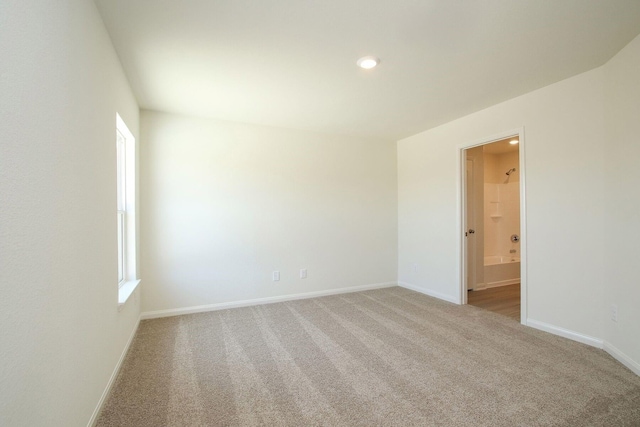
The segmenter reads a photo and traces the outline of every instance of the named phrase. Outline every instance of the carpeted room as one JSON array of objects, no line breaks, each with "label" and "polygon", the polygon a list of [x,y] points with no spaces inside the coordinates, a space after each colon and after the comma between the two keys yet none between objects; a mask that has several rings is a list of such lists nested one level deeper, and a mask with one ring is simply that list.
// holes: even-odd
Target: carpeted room
[{"label": "carpeted room", "polygon": [[329,425],[333,426],[408,425],[481,425],[502,426],[525,425],[637,425],[640,415],[640,379],[603,351],[521,325],[506,317],[470,306],[459,306],[398,287],[143,321],[97,426],[215,425]]},{"label": "carpeted room", "polygon": [[[640,10],[636,1],[517,2],[323,3],[195,1],[154,5],[147,1],[73,0],[58,2],[2,2],[1,152],[2,347],[0,425],[140,425],[143,418],[156,425],[275,424],[428,424],[632,425],[636,420],[640,343],[637,336],[639,290],[636,285],[638,148]],[[460,303],[459,146],[521,128],[526,149],[526,317],[522,325]],[[135,240],[132,278],[140,281],[125,301],[118,301],[115,113],[126,123],[137,146]],[[360,70],[355,61],[368,54],[380,58],[378,67]]]}]

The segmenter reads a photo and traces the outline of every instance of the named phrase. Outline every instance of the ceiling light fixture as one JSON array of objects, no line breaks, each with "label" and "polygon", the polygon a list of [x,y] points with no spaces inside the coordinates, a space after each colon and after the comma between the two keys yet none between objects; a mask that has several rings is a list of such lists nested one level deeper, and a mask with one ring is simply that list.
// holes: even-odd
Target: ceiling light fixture
[{"label": "ceiling light fixture", "polygon": [[380,63],[380,59],[376,57],[372,56],[366,56],[357,60],[357,65],[362,68],[365,69],[369,69],[373,68],[379,64]]},{"label": "ceiling light fixture", "polygon": [[513,141],[512,139],[509,143],[509,144],[514,145],[518,144],[519,142],[519,140],[515,139]]}]

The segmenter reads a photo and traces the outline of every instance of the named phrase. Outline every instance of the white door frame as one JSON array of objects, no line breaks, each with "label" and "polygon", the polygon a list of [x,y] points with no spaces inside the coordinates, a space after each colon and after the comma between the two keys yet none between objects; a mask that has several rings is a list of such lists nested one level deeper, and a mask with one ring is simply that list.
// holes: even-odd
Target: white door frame
[{"label": "white door frame", "polygon": [[[475,189],[476,181],[474,176],[476,165],[476,158],[465,158],[465,166],[464,177],[465,181],[463,184],[464,188],[469,189],[469,163],[471,163],[471,172],[473,184],[474,197],[471,198],[475,200]],[[467,268],[471,265],[472,271],[467,271],[465,277],[466,289],[469,290],[469,282],[470,277],[473,279],[474,289],[477,282],[477,261],[474,256],[471,261],[468,257],[465,261],[465,268]],[[464,220],[465,223],[463,227],[465,232],[473,226],[476,230],[480,227],[475,223],[475,205],[474,208],[473,215],[470,216],[474,219],[474,223],[470,226],[467,221],[469,220],[468,203],[469,195],[466,191],[464,195],[465,210],[463,211],[465,215]],[[476,239],[470,240],[468,235],[465,241],[466,245],[464,249],[467,256],[471,249],[471,253],[476,253]]]},{"label": "white door frame", "polygon": [[520,217],[521,285],[521,324],[527,325],[527,262],[526,211],[525,143],[524,126],[471,142],[458,145],[457,180],[458,224],[458,250],[460,262],[459,289],[459,304],[467,304],[467,255],[465,234],[466,218],[466,206],[465,181],[466,161],[465,150],[471,148],[491,143],[511,137],[517,136],[519,140]]}]

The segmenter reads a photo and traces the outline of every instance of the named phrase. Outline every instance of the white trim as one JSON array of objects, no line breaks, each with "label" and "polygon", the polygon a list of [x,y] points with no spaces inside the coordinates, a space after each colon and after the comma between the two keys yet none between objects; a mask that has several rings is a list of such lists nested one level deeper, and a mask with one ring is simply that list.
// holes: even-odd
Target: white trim
[{"label": "white trim", "polygon": [[480,290],[498,287],[506,286],[520,283],[520,278],[517,278],[513,279],[509,279],[500,281],[492,282],[477,284],[477,287],[473,289],[475,290]]},{"label": "white trim", "polygon": [[640,376],[640,364],[614,346],[610,343],[594,337],[576,332],[532,319],[526,319],[526,325],[536,329],[592,346],[596,348],[602,349],[637,375]]},{"label": "white trim", "polygon": [[325,296],[391,287],[399,285],[396,282],[386,282],[375,284],[334,289],[271,297],[260,298],[248,300],[234,301],[173,309],[161,310],[145,312],[140,315],[142,320],[157,318],[204,312],[243,307],[274,303]]},{"label": "white trim", "polygon": [[459,267],[458,299],[457,303],[461,305],[467,304],[467,294],[468,290],[467,281],[467,260],[465,236],[466,222],[466,194],[464,191],[466,180],[465,172],[466,168],[466,156],[465,149],[474,147],[473,145],[458,147],[458,154],[459,158],[456,164],[457,171],[456,196],[456,210],[458,213],[456,220],[456,227],[458,235],[458,246],[457,260]]},{"label": "white trim", "polygon": [[459,299],[457,297],[426,289],[417,286],[406,282],[398,282],[398,286],[415,291],[422,294],[439,299],[456,304],[460,304]]},{"label": "white trim", "polygon": [[120,287],[118,291],[118,311],[120,311],[126,302],[129,298],[135,291],[139,284],[140,284],[141,280],[137,279],[139,280],[134,280],[128,281],[124,283]]},{"label": "white trim", "polygon": [[118,375],[122,365],[137,331],[140,323],[141,317],[139,316],[134,328],[125,346],[102,395],[86,427],[91,427],[95,425],[112,388]]},{"label": "white trim", "polygon": [[[467,230],[473,227],[476,231],[481,230],[484,236],[484,225],[476,223],[477,216],[476,207],[477,203],[475,191],[478,186],[484,186],[484,183],[478,183],[476,179],[476,171],[478,159],[477,156],[466,155],[469,153],[464,153],[465,157],[463,161],[465,162],[465,167],[463,171],[463,184],[466,189],[469,179],[469,170],[467,169],[469,165],[469,161],[471,161],[471,173],[473,186],[472,197],[468,194],[464,195],[463,205],[464,219],[463,217],[464,226],[462,227],[466,236]],[[466,284],[467,292],[470,288],[468,281],[470,272],[471,276],[471,281],[474,289],[479,285],[477,281],[479,268],[484,269],[484,262],[479,266],[476,260],[480,245],[482,248],[482,252],[484,255],[484,239],[481,241],[474,237],[466,239],[465,256],[471,251],[474,255],[473,262],[469,263],[465,262],[465,269],[470,263],[472,267],[472,271],[465,271],[463,278]],[[470,204],[466,201],[470,198],[472,199],[473,209],[473,224],[468,224]],[[465,305],[467,293],[463,291],[462,295]],[[484,160],[483,162],[483,172],[484,170]]]},{"label": "white trim", "polygon": [[636,362],[627,355],[615,347],[610,343],[605,341],[603,347],[604,350],[617,360],[628,368],[637,375],[640,376],[640,364]]},{"label": "white trim", "polygon": [[[138,180],[137,173],[137,144],[136,139],[124,122],[118,113],[116,113],[116,132],[119,132],[124,139],[124,194],[125,198],[124,202],[124,206],[118,206],[118,212],[124,211],[123,262],[124,269],[123,273],[125,283],[119,284],[119,287],[124,287],[137,280],[138,276],[137,260],[138,256],[138,231],[137,226],[138,222],[137,207],[137,184]],[[121,296],[125,294],[119,292],[119,308],[123,303]]]},{"label": "white trim", "polygon": [[528,252],[527,247],[528,243],[527,232],[527,226],[526,187],[526,171],[525,162],[526,156],[525,149],[526,147],[524,126],[519,130],[519,172],[520,186],[519,190],[520,204],[520,265],[521,275],[520,279],[521,303],[521,324],[527,325],[528,311],[528,273],[527,269],[528,265],[527,258]]},{"label": "white trim", "polygon": [[459,144],[458,147],[459,150],[477,147],[502,140],[512,136],[524,133],[524,127],[520,127],[505,131],[482,138],[479,138],[471,142]]},{"label": "white trim", "polygon": [[566,338],[601,349],[603,348],[603,341],[597,338],[552,325],[532,319],[527,319],[527,326],[556,335]]},{"label": "white trim", "polygon": [[520,239],[521,276],[520,280],[521,286],[521,324],[526,325],[528,312],[527,295],[527,251],[526,212],[525,139],[524,126],[470,142],[458,145],[457,180],[456,190],[457,204],[458,260],[459,270],[457,304],[467,304],[466,267],[466,258],[464,228],[465,224],[465,197],[463,189],[465,180],[464,173],[466,165],[465,150],[484,145],[517,135],[519,140],[519,157],[520,199]]}]

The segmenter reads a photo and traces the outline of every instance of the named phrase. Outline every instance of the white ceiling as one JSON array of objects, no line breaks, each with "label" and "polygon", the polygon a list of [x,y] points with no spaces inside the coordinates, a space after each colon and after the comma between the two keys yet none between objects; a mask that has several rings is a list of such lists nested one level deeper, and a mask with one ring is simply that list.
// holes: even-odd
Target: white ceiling
[{"label": "white ceiling", "polygon": [[512,140],[517,140],[519,136],[514,136],[516,137],[511,137],[491,143],[483,145],[483,152],[490,154],[502,154],[506,153],[515,152],[519,150],[519,145],[517,144],[513,145],[509,143]]},{"label": "white ceiling", "polygon": [[[604,64],[640,32],[640,0],[221,0],[95,0],[99,8],[141,108],[243,122],[334,133],[400,139]],[[378,55],[382,63],[373,70],[358,69],[355,60],[364,55]]]}]

